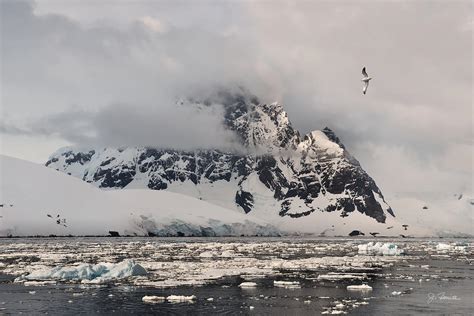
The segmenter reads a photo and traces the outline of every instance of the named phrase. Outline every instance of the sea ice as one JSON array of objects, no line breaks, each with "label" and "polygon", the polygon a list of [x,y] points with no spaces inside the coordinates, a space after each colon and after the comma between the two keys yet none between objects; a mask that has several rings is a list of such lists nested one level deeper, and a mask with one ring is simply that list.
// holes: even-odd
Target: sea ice
[{"label": "sea ice", "polygon": [[144,296],[143,298],[142,296],[142,301],[146,303],[160,303],[164,302],[166,298],[161,296]]},{"label": "sea ice", "polygon": [[244,288],[252,288],[257,287],[257,283],[253,282],[244,282],[240,284],[239,287]]},{"label": "sea ice", "polygon": [[436,247],[436,250],[441,251],[447,251],[452,249],[452,246],[450,244],[444,243],[438,243]]},{"label": "sea ice", "polygon": [[403,249],[399,249],[397,245],[392,243],[386,243],[378,242],[376,243],[372,242],[368,242],[370,243],[358,245],[358,253],[361,254],[377,255],[392,256],[400,255],[404,253]]},{"label": "sea ice", "polygon": [[135,263],[134,260],[128,259],[116,264],[110,263],[100,263],[95,265],[89,264],[81,264],[77,266],[68,266],[64,267],[60,266],[48,269],[47,268],[34,271],[27,275],[17,278],[16,281],[29,280],[75,280],[98,281],[102,282],[107,280],[124,278],[132,276],[142,276],[147,274],[147,271],[140,265]]},{"label": "sea ice", "polygon": [[24,284],[24,286],[41,286],[52,285],[56,284],[56,281],[26,281],[22,284]]},{"label": "sea ice", "polygon": [[197,299],[195,295],[188,296],[176,295],[171,295],[166,298],[168,302],[192,302]]},{"label": "sea ice", "polygon": [[366,291],[372,291],[372,287],[366,284],[361,284],[363,285],[351,285],[347,286],[347,290]]},{"label": "sea ice", "polygon": [[299,288],[301,287],[298,281],[275,281],[273,282],[275,287],[290,288]]},{"label": "sea ice", "polygon": [[353,275],[355,274],[336,273],[330,273],[328,274],[320,275],[316,278],[319,280],[323,280],[334,281],[348,279],[367,279],[367,275],[365,273],[363,274]]},{"label": "sea ice", "polygon": [[440,252],[453,252],[451,251],[458,252],[465,252],[467,246],[463,244],[454,244],[442,243],[438,243],[436,246],[436,250]]}]

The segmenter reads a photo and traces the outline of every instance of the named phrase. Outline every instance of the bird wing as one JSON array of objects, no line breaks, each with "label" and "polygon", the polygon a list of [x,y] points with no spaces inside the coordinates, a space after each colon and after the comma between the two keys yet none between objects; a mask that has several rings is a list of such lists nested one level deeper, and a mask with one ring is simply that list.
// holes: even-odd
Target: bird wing
[{"label": "bird wing", "polygon": [[364,77],[368,77],[368,75],[366,71],[366,67],[363,67],[362,72],[362,73]]},{"label": "bird wing", "polygon": [[369,83],[368,81],[364,81],[363,92],[363,94],[366,94]]}]

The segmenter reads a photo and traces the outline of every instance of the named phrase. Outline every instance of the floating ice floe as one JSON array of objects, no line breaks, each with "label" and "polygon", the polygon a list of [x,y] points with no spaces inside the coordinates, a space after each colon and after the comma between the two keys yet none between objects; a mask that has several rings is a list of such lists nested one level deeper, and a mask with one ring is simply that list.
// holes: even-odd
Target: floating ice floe
[{"label": "floating ice floe", "polygon": [[189,296],[175,295],[171,295],[166,298],[168,302],[178,302],[176,303],[183,302],[194,302],[195,299],[196,301],[196,296],[194,295]]},{"label": "floating ice floe", "polygon": [[297,281],[274,281],[273,283],[275,287],[290,288],[299,288],[301,287],[299,282]]},{"label": "floating ice floe", "polygon": [[386,243],[378,242],[376,243],[372,242],[368,242],[370,243],[358,245],[358,253],[361,254],[378,255],[391,256],[400,255],[404,253],[403,249],[399,249],[397,245],[392,243]]},{"label": "floating ice floe", "polygon": [[361,279],[359,280],[367,279],[367,275],[365,273],[361,274],[354,274],[336,273],[329,273],[327,274],[319,275],[316,280],[321,280],[334,281],[350,279]]},{"label": "floating ice floe", "polygon": [[452,245],[445,243],[438,243],[436,246],[436,250],[441,251],[447,251],[452,249]]},{"label": "floating ice floe", "polygon": [[34,271],[27,275],[18,278],[14,281],[20,282],[26,280],[31,280],[35,281],[40,280],[68,280],[83,281],[104,282],[113,279],[119,279],[134,276],[142,276],[148,274],[144,267],[129,259],[116,264],[110,263],[100,263],[95,265],[89,264],[82,264],[74,266],[47,268]]},{"label": "floating ice floe", "polygon": [[24,284],[24,286],[38,286],[55,285],[56,283],[56,281],[26,281],[22,284]]},{"label": "floating ice floe", "polygon": [[454,244],[442,243],[438,243],[436,246],[436,250],[440,252],[465,252],[466,250],[467,245],[461,244]]},{"label": "floating ice floe", "polygon": [[165,297],[159,296],[144,296],[143,298],[142,296],[142,301],[146,303],[150,303],[154,304],[157,303],[161,303],[165,301],[166,299]]},{"label": "floating ice floe", "polygon": [[253,282],[244,282],[240,284],[239,287],[244,288],[253,288],[257,287],[257,283]]},{"label": "floating ice floe", "polygon": [[361,284],[363,285],[351,285],[347,286],[347,290],[354,291],[372,291],[372,287],[366,284]]},{"label": "floating ice floe", "polygon": [[347,314],[347,312],[340,310],[327,310],[325,311],[324,311],[320,314],[331,314],[335,315],[342,314]]},{"label": "floating ice floe", "polygon": [[210,251],[204,251],[206,252],[201,252],[203,253],[199,254],[199,257],[204,258],[211,258],[215,256],[216,254]]}]

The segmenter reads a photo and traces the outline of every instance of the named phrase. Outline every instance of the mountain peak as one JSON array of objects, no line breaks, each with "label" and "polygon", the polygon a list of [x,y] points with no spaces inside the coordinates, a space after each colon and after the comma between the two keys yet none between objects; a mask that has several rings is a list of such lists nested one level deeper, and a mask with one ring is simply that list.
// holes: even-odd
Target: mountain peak
[{"label": "mountain peak", "polygon": [[97,149],[70,149],[53,154],[46,165],[77,177],[103,188],[148,188],[158,190],[169,190],[194,196],[236,210],[257,215],[295,218],[319,212],[339,212],[343,218],[356,210],[383,223],[388,215],[394,215],[374,181],[361,167],[357,160],[350,155],[332,130],[326,127],[321,131],[313,131],[302,137],[292,125],[281,103],[262,103],[253,95],[239,93],[219,92],[211,99],[201,102],[189,100],[190,105],[194,103],[200,106],[223,105],[223,127],[235,132],[249,153],[241,154],[210,150],[191,151],[157,148],[130,148],[119,150],[113,148]]},{"label": "mountain peak", "polygon": [[344,145],[342,144],[340,140],[336,135],[333,130],[332,131],[329,127],[325,127],[322,131],[328,138],[330,140],[333,142],[338,144],[341,148],[345,149]]}]

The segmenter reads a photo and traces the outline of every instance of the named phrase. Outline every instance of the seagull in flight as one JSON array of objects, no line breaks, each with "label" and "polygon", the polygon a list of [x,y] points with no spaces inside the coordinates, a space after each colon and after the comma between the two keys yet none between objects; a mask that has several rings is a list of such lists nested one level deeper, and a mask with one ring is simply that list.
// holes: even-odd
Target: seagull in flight
[{"label": "seagull in flight", "polygon": [[362,80],[361,80],[364,84],[363,88],[363,92],[364,96],[366,94],[369,83],[369,82],[372,78],[368,76],[367,72],[366,71],[366,67],[363,67],[362,71],[362,75],[364,76]]}]

